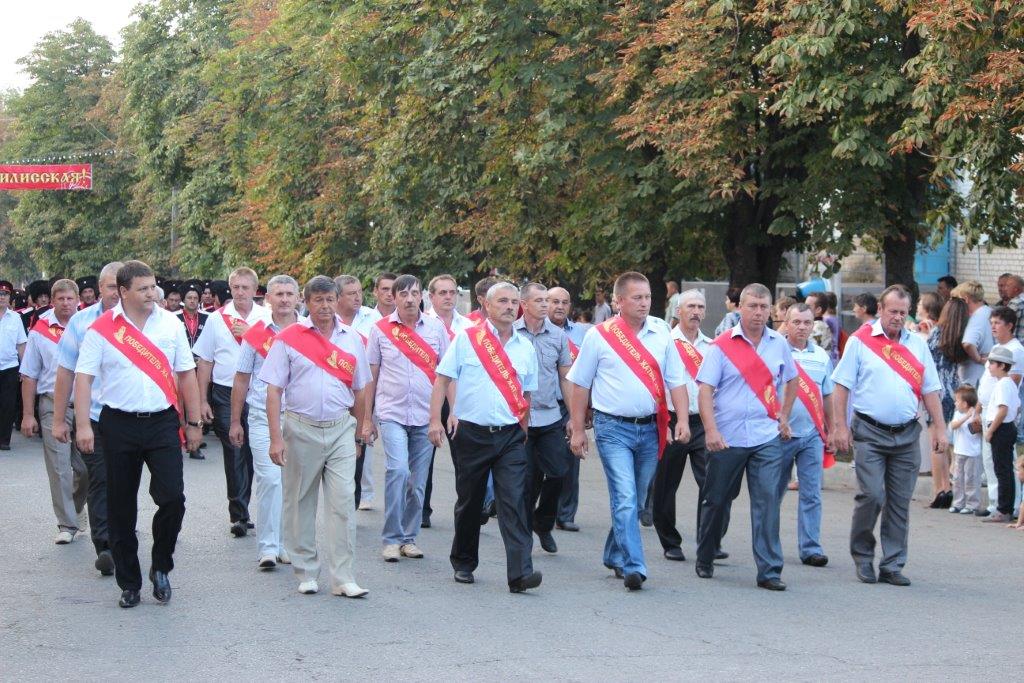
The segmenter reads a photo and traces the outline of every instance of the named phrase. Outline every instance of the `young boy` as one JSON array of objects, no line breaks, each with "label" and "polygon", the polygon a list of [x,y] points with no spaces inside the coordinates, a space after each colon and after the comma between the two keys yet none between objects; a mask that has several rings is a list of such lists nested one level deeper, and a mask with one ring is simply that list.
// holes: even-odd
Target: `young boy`
[{"label": "young boy", "polygon": [[970,427],[975,417],[978,402],[976,390],[970,385],[962,385],[955,391],[955,403],[956,411],[949,426],[953,434],[954,467],[953,500],[949,513],[972,514],[980,507],[980,495],[979,482],[981,474],[981,460],[982,436],[980,431],[971,434]]},{"label": "young boy", "polygon": [[1017,434],[1015,420],[1020,407],[1020,399],[1017,385],[1008,374],[1014,363],[1012,352],[1003,345],[996,345],[991,350],[988,357],[988,372],[997,380],[988,403],[984,407],[984,418],[990,423],[984,437],[991,444],[993,465],[999,486],[996,512],[983,521],[989,522],[1007,522],[1011,520],[1015,493],[1013,477],[1013,466],[1014,448]]}]

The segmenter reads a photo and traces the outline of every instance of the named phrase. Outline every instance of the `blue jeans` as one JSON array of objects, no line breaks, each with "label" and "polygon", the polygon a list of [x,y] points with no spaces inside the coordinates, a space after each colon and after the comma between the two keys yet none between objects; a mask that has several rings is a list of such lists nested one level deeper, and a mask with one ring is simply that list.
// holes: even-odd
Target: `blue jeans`
[{"label": "blue jeans", "polygon": [[427,426],[407,426],[391,421],[380,421],[379,426],[386,459],[385,492],[385,517],[382,538],[383,545],[402,545],[414,542],[421,524],[425,486],[433,448],[427,436]]},{"label": "blue jeans", "polygon": [[809,435],[781,441],[783,456],[778,488],[780,502],[784,496],[791,477],[792,468],[795,462],[799,484],[798,520],[797,524],[799,557],[803,560],[812,555],[825,553],[820,544],[820,533],[822,512],[821,493],[823,470],[823,445],[819,434],[815,432]]},{"label": "blue jeans", "polygon": [[654,422],[638,425],[621,421],[595,412],[594,426],[597,449],[603,465],[608,487],[612,526],[606,539],[603,563],[610,568],[620,567],[625,574],[638,573],[645,577],[647,573],[640,531],[638,493],[645,497],[656,470],[658,444],[657,427]]}]

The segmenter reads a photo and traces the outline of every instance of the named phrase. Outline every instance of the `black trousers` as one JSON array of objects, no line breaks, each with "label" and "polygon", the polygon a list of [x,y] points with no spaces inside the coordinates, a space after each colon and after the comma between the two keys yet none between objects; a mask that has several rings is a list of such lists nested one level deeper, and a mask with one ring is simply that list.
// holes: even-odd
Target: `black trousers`
[{"label": "black trousers", "polygon": [[1000,513],[1012,515],[1015,495],[1014,469],[1013,465],[1017,430],[1013,422],[1004,422],[994,431],[991,442],[993,468],[998,482],[998,495],[997,508]]},{"label": "black trousers", "polygon": [[248,522],[250,517],[248,508],[251,494],[253,472],[252,453],[249,445],[247,429],[248,404],[244,406],[241,418],[243,426],[246,426],[246,437],[241,447],[236,447],[231,444],[229,437],[231,408],[230,404],[231,388],[211,383],[210,396],[210,404],[214,414],[213,430],[223,446],[223,463],[226,481],[229,516],[232,523],[239,521]]},{"label": "black trousers", "polygon": [[453,440],[457,448],[455,532],[450,558],[454,570],[474,571],[479,563],[480,514],[485,494],[488,475],[493,474],[498,522],[506,553],[508,582],[512,581],[532,573],[532,535],[527,507],[528,469],[524,435],[518,424],[492,432],[488,428],[461,420]]},{"label": "black trousers", "polygon": [[185,511],[182,458],[178,430],[178,415],[173,408],[143,418],[104,407],[100,415],[101,437],[106,462],[109,538],[115,565],[115,574],[118,585],[123,589],[141,590],[142,576],[138,558],[138,541],[136,533],[138,510],[137,499],[143,464],[148,467],[150,474],[150,494],[157,507],[152,524],[152,569],[169,573],[173,568],[173,554]]},{"label": "black trousers", "polygon": [[0,444],[9,444],[15,423],[20,421],[21,417],[20,402],[20,385],[19,366],[0,371]]},{"label": "black trousers", "polygon": [[[676,527],[676,499],[688,457],[691,464],[691,472],[698,487],[696,529],[700,528],[701,508],[708,464],[708,456],[705,446],[705,437],[703,424],[698,415],[691,415],[688,420],[692,438],[686,444],[674,443],[667,445],[656,471],[651,499],[654,525],[664,550],[682,547],[682,537]],[[722,529],[722,537],[727,530],[730,516],[730,508],[724,514]],[[676,414],[672,412],[669,429],[674,430],[677,421]]]},{"label": "black trousers", "polygon": [[[424,495],[423,512],[423,517],[429,517],[433,511],[430,504],[431,500],[434,460],[436,453],[436,447],[432,453],[428,473]],[[442,423],[447,430],[447,423],[450,412],[450,408],[447,400],[442,404],[441,418]],[[450,437],[446,433],[453,462],[453,466],[457,467],[457,459],[455,455],[455,447]]]},{"label": "black trousers", "polygon": [[107,510],[108,505],[106,460],[104,456],[103,441],[99,422],[91,420],[91,425],[94,435],[94,452],[89,454],[82,453],[82,458],[87,468],[89,480],[87,494],[90,535],[97,554],[110,549]]},{"label": "black trousers", "polygon": [[565,430],[565,420],[561,419],[551,425],[529,428],[526,444],[530,482],[531,486],[528,510],[532,517],[532,530],[540,532],[551,531],[554,525],[564,478],[571,464],[571,457],[566,447]]},{"label": "black trousers", "polygon": [[354,505],[357,510],[361,501],[361,483],[363,468],[365,460],[365,453],[367,446],[364,444],[356,444],[356,461],[354,477],[355,477],[354,500]]},{"label": "black trousers", "polygon": [[[570,459],[570,463],[562,482],[556,516],[558,523],[573,522],[578,509],[579,497],[579,487],[580,459],[572,454],[567,441],[565,447]],[[568,409],[563,401],[558,401],[563,421],[568,421]]]}]

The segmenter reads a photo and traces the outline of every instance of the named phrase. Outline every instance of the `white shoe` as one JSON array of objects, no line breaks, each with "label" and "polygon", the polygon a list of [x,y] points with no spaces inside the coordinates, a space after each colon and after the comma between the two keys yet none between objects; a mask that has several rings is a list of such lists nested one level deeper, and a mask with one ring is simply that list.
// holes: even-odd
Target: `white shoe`
[{"label": "white shoe", "polygon": [[65,530],[61,530],[55,538],[54,543],[60,545],[70,544],[74,539],[74,533],[70,531]]},{"label": "white shoe", "polygon": [[77,520],[78,532],[80,533],[84,532],[88,530],[88,516],[87,509],[83,508],[81,512],[78,513]]},{"label": "white shoe", "polygon": [[368,590],[362,588],[355,583],[346,583],[339,586],[332,588],[332,593],[338,596],[342,596],[350,598],[360,598],[368,594]]},{"label": "white shoe", "polygon": [[382,551],[382,556],[386,562],[398,562],[402,554],[399,545],[391,544],[393,545],[385,545]]},{"label": "white shoe", "polygon": [[409,558],[418,559],[423,558],[424,554],[414,543],[409,543],[401,546],[400,551],[402,556]]},{"label": "white shoe", "polygon": [[967,515],[971,515],[975,514],[976,510],[976,509],[968,507],[964,508],[964,509],[960,510],[959,514]]},{"label": "white shoe", "polygon": [[282,564],[291,564],[290,556],[282,549],[279,553],[277,557],[277,561]]},{"label": "white shoe", "polygon": [[259,569],[264,570],[268,570],[276,568],[276,557],[272,555],[265,555],[260,557],[258,564]]},{"label": "white shoe", "polygon": [[304,581],[299,584],[298,591],[303,594],[314,594],[318,592],[319,588],[317,581],[314,579]]},{"label": "white shoe", "polygon": [[361,501],[358,507],[358,510],[363,511],[369,511],[373,510],[372,502],[368,501]]}]

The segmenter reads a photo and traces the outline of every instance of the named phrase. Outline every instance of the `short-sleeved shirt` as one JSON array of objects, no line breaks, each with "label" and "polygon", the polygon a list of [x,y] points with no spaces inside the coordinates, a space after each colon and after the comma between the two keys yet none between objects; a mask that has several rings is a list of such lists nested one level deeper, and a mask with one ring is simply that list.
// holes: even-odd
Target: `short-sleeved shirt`
[{"label": "short-sleeved shirt", "polygon": [[[213,383],[230,388],[233,384],[235,371],[238,366],[238,357],[242,346],[235,338],[224,319],[224,315],[234,318],[242,318],[235,307],[233,301],[229,301],[222,310],[211,313],[203,329],[193,347],[193,352],[198,358],[213,363],[212,378]],[[271,314],[268,308],[254,303],[248,315],[243,319],[249,326],[258,321],[270,322]]]},{"label": "short-sleeved shirt", "polygon": [[[982,356],[987,355],[994,344],[994,340],[991,330],[990,320],[991,314],[991,307],[983,305],[970,315],[962,340],[964,344],[972,344]],[[969,359],[960,364],[958,370],[961,382],[977,387],[985,368],[984,363],[978,363]]]},{"label": "short-sleeved shirt", "polygon": [[0,371],[19,366],[18,346],[27,343],[27,335],[21,317],[9,307],[0,318]]},{"label": "short-sleeved shirt", "polygon": [[[769,416],[766,409],[744,378],[716,344],[712,344],[704,358],[696,379],[698,383],[714,387],[714,410],[716,426],[728,445],[732,447],[752,447],[767,443],[778,436],[778,422]],[[782,385],[796,377],[797,373],[789,343],[781,334],[766,327],[755,350],[770,371],[777,391],[781,392]],[[736,324],[729,333],[733,338],[740,336],[753,346],[753,342],[742,332],[742,324]]]},{"label": "short-sleeved shirt", "polygon": [[[54,390],[57,365],[57,353],[58,343],[37,331],[30,330],[20,370],[21,375],[36,381],[36,395],[52,394]],[[49,324],[59,324],[52,309],[42,314],[39,319]],[[69,395],[69,404],[73,397]]]},{"label": "short-sleeved shirt", "polygon": [[566,333],[570,341],[578,347],[582,345],[584,339],[586,334],[593,325],[585,323],[578,323],[567,319],[562,327]]},{"label": "short-sleeved shirt", "polygon": [[[981,455],[982,443],[982,436],[981,432],[973,434],[970,431],[970,420],[965,420],[960,426],[953,431],[953,450],[954,454],[966,457],[977,457]],[[956,411],[953,417],[954,421],[966,418],[966,414]]]},{"label": "short-sleeved shirt", "polygon": [[1024,292],[1007,301],[1006,305],[1014,311],[1017,315],[1017,321],[1014,330],[1014,335],[1017,340],[1024,343]]},{"label": "short-sleeved shirt", "polygon": [[[900,376],[881,358],[873,351],[865,346],[854,334],[850,336],[844,352],[832,375],[834,382],[850,390],[853,410],[862,413],[883,424],[894,425],[904,424],[917,418],[919,399],[908,382]],[[941,391],[941,385],[931,353],[926,342],[921,336],[903,329],[900,333],[900,342],[924,367],[922,394]],[[883,336],[881,321],[876,321],[870,327],[872,336]]]},{"label": "short-sleeved shirt", "polygon": [[[468,335],[473,328],[457,334],[437,367],[437,373],[457,381],[455,404],[452,411],[458,419],[485,426],[497,427],[512,425],[519,421],[494,383],[471,344]],[[532,392],[537,389],[538,361],[533,345],[521,335],[513,330],[509,339],[503,343],[503,348],[518,376],[524,393]],[[490,321],[485,321],[493,334],[498,338],[498,332]]]},{"label": "short-sleeved shirt", "polygon": [[[293,348],[282,342],[274,342],[259,374],[259,378],[266,383],[284,390],[284,409],[318,422],[341,419],[354,405],[354,391],[360,391],[370,380],[371,376],[363,342],[357,333],[335,316],[335,325],[329,341],[343,351],[355,356],[355,371],[351,388],[322,369]],[[294,324],[314,329],[314,322],[307,317]]]},{"label": "short-sleeved shirt", "polygon": [[368,340],[373,327],[382,317],[380,313],[376,308],[372,308],[365,306],[361,306],[356,312],[351,323],[348,326],[358,333],[363,340],[365,345]]},{"label": "short-sleeved shirt", "polygon": [[1009,376],[997,379],[988,404],[984,406],[984,417],[987,422],[993,421],[1000,406],[1006,405],[1007,409],[1003,422],[1011,424],[1015,421],[1021,404],[1018,387]]},{"label": "short-sleeved shirt", "polygon": [[[647,387],[622,359],[618,352],[609,345],[596,326],[587,333],[576,360],[569,372],[568,379],[575,384],[591,390],[591,401],[595,410],[621,417],[644,417],[653,415],[659,407]],[[636,336],[660,368],[665,384],[671,389],[686,385],[686,374],[682,362],[674,346],[668,326],[662,319],[648,316],[642,328]]]},{"label": "short-sleeved shirt", "polygon": [[[102,302],[98,302],[72,315],[57,347],[57,360],[58,366],[74,373],[78,362],[80,348],[88,329],[96,319],[100,317],[104,311],[102,307]],[[95,377],[92,383],[90,411],[90,420],[98,421],[102,405],[100,401],[102,378]],[[69,399],[73,400],[73,394]]]},{"label": "short-sleeved shirt", "polygon": [[[267,384],[259,378],[259,374],[265,360],[249,342],[243,341],[239,353],[238,365],[235,371],[251,375],[246,398],[246,402],[250,407],[266,411],[266,390]],[[275,335],[282,329],[271,320],[266,325]]]},{"label": "short-sleeved shirt", "polygon": [[[88,329],[82,343],[75,372],[101,379],[102,384],[99,398],[102,405],[128,412],[157,412],[167,409],[172,405],[158,385],[123,353],[112,345],[94,329]],[[141,331],[166,357],[170,368],[176,373],[194,369],[195,364],[184,328],[173,314],[155,305],[146,320]],[[125,314],[120,303],[112,309],[115,321],[138,328]]]},{"label": "short-sleeved shirt", "polygon": [[[686,386],[689,405],[689,415],[695,415],[699,413],[698,404],[699,388],[694,377],[692,377],[689,373],[684,362],[683,366],[686,379]],[[702,356],[706,355],[708,350],[714,341],[698,329],[698,333],[697,338],[693,345]],[[671,334],[674,343],[675,340],[689,341],[683,332],[681,327],[677,325],[672,329]],[[669,400],[669,408],[673,413],[675,410],[674,405]],[[678,347],[676,351],[678,354]]]},{"label": "short-sleeved shirt", "polygon": [[[817,385],[823,397],[829,396],[834,390],[834,383],[831,376],[833,372],[833,364],[831,359],[825,351],[809,341],[803,351],[790,346],[793,359]],[[804,437],[818,432],[813,419],[799,397],[795,400],[789,421],[793,437]]]},{"label": "short-sleeved shirt", "polygon": [[[432,390],[432,383],[426,374],[419,368],[395,345],[390,335],[383,332],[378,325],[373,325],[366,348],[368,363],[379,368],[375,392],[375,417],[381,421],[391,421],[406,426],[423,426],[429,424],[430,413],[429,407]],[[434,317],[420,315],[414,327],[415,332],[441,359],[449,345],[448,334],[442,322]],[[402,323],[397,310],[388,317],[389,323]]]},{"label": "short-sleeved shirt", "polygon": [[[453,340],[455,335],[459,332],[475,325],[474,321],[465,316],[461,315],[458,311],[453,309],[452,314],[452,323],[449,329],[446,325],[449,341]],[[425,315],[436,319],[444,324],[434,309],[425,312]]]},{"label": "short-sleeved shirt", "polygon": [[595,304],[593,316],[594,318],[594,324],[598,324],[612,317],[611,307],[607,303]]},{"label": "short-sleeved shirt", "polygon": [[541,427],[553,424],[561,419],[561,412],[558,403],[561,397],[559,368],[569,368],[573,363],[568,344],[568,338],[564,331],[545,318],[539,333],[535,334],[528,329],[524,317],[514,322],[514,329],[532,343],[537,355],[538,365],[538,386],[531,396],[531,407],[529,427]]},{"label": "short-sleeved shirt", "polygon": [[[1012,353],[1014,361],[1009,373],[1011,375],[1020,375],[1024,376],[1024,347],[1015,337],[1008,342],[1002,345]],[[986,369],[980,378],[977,387],[978,402],[983,406],[987,406],[997,379]]]}]

